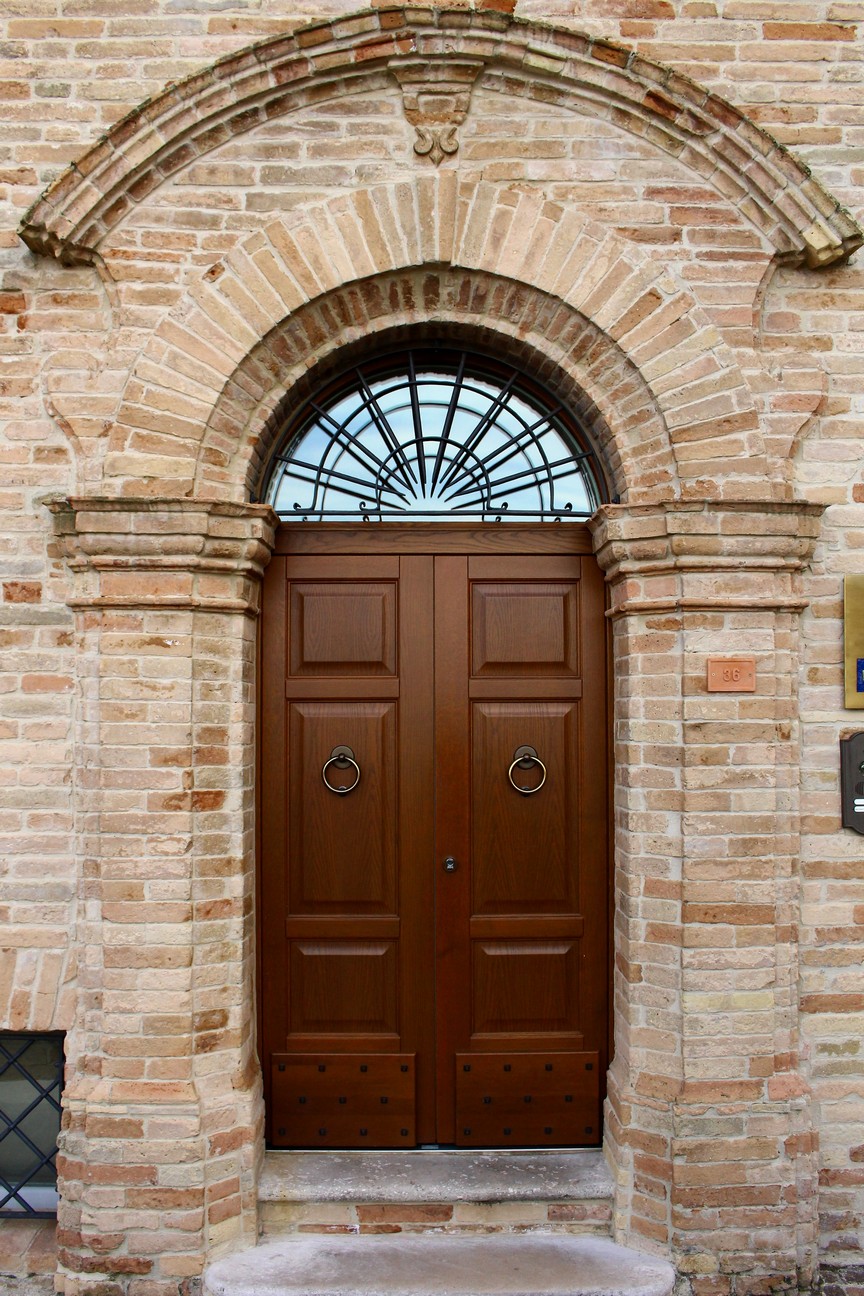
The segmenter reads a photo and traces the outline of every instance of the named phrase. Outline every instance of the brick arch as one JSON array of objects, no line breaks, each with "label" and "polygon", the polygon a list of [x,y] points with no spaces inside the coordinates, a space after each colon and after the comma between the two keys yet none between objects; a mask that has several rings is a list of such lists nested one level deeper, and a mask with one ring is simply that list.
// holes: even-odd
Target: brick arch
[{"label": "brick arch", "polygon": [[605,120],[672,155],[733,203],[781,259],[816,267],[844,259],[862,243],[863,233],[799,161],[730,103],[670,69],[610,42],[485,10],[408,9],[365,11],[314,25],[232,54],[143,104],[113,128],[50,186],[24,218],[20,234],[31,249],[71,263],[92,261],[104,236],[159,185],[223,142],[314,101],[367,92],[410,79],[421,65],[443,78],[469,68],[512,97],[534,98]]},{"label": "brick arch", "polygon": [[[327,335],[300,309],[338,293],[348,303],[351,284],[359,304],[369,282],[396,272],[440,268],[491,276],[545,299],[550,305],[527,330],[557,351],[615,436],[605,451],[620,494],[664,485],[667,495],[677,477],[684,493],[703,497],[717,493],[748,495],[765,486],[768,465],[749,388],[720,334],[673,276],[644,252],[605,228],[531,190],[501,188],[484,182],[467,191],[447,172],[408,183],[386,184],[299,209],[247,237],[225,259],[206,270],[153,335],[130,376],[105,463],[106,489],[182,494],[199,487],[244,499],[255,438],[267,416],[254,417],[256,400],[265,404],[270,383],[262,342],[278,357],[278,340],[312,327],[306,350],[310,358],[327,345]],[[581,320],[584,358],[576,363],[555,340],[568,316]],[[520,334],[519,293],[501,311],[500,332]],[[230,393],[248,392],[244,409],[229,417]],[[634,384],[625,390],[601,379],[604,368]],[[420,321],[431,312],[418,301],[407,313]],[[359,312],[354,330],[367,329],[369,312]],[[351,313],[338,329],[350,341]],[[163,449],[153,454],[155,437]]]},{"label": "brick arch", "polygon": [[[271,454],[276,448],[288,416],[319,384],[351,364],[390,347],[415,346],[445,336],[454,345],[489,353],[525,369],[549,388],[574,415],[599,453],[611,495],[637,499],[656,491],[675,491],[675,465],[666,429],[643,379],[615,344],[565,303],[532,287],[482,271],[430,266],[398,271],[349,284],[313,300],[275,328],[238,367],[226,386],[205,433],[195,486],[195,496],[220,498],[236,481],[245,481],[247,497],[259,498]],[[309,341],[315,345],[315,364],[309,366]]]}]

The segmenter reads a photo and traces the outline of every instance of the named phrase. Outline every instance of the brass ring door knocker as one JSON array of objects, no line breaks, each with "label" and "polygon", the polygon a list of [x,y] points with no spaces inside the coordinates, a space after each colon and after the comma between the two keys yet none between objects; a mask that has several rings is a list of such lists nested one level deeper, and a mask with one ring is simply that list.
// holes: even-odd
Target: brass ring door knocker
[{"label": "brass ring door knocker", "polygon": [[[353,750],[347,746],[341,745],[333,748],[322,769],[322,778],[326,787],[332,792],[340,796],[349,794],[358,786],[361,776],[360,767],[355,759]],[[328,781],[327,770],[332,764],[341,772],[352,768],[357,773],[352,784],[335,786]]]},{"label": "brass ring door knocker", "polygon": [[[547,769],[533,747],[525,745],[517,748],[514,754],[514,758],[508,770],[508,779],[515,790],[521,794],[527,796],[536,793],[544,786],[547,776]],[[529,770],[535,765],[543,772],[540,781],[533,787],[523,786],[517,783],[513,777],[514,769]]]}]

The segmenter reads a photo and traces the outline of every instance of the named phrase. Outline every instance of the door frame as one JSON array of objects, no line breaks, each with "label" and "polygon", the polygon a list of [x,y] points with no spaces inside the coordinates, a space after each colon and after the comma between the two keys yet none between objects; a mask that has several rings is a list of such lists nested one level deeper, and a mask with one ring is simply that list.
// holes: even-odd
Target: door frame
[{"label": "door frame", "polygon": [[[583,522],[486,523],[444,522],[366,522],[283,523],[278,527],[272,557],[292,555],[322,556],[351,554],[353,548],[365,554],[464,554],[514,556],[514,541],[520,554],[574,555],[595,560],[590,526]],[[264,665],[262,619],[259,611],[256,672],[255,799],[255,1005],[256,1047],[263,1080],[266,1131],[271,1111],[269,1072],[259,1055],[263,1033],[263,950],[261,905],[257,902],[262,893],[262,788],[261,765],[262,731],[261,718]],[[605,640],[606,674],[607,808],[607,1064],[611,1066],[614,1054],[614,941],[615,894],[614,803],[614,693],[612,635],[607,613]],[[606,1078],[602,1077],[601,1098],[605,1100]],[[262,590],[262,608],[266,595]]]}]

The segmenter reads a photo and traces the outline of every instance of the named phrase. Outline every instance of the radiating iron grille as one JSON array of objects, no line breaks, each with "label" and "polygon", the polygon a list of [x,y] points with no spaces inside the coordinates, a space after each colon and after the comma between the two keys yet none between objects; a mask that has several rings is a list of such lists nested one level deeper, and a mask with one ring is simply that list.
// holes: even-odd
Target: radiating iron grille
[{"label": "radiating iron grille", "polygon": [[577,424],[554,395],[517,368],[468,352],[426,347],[356,366],[308,400],[288,426],[272,463],[264,495],[284,521],[478,519],[487,521],[585,519],[606,497],[595,455]]},{"label": "radiating iron grille", "polygon": [[63,1037],[59,1034],[21,1034],[1,1033],[0,1038],[0,1215],[50,1216],[55,1213],[57,1200],[55,1163],[61,1111],[60,1100],[63,1084]]}]

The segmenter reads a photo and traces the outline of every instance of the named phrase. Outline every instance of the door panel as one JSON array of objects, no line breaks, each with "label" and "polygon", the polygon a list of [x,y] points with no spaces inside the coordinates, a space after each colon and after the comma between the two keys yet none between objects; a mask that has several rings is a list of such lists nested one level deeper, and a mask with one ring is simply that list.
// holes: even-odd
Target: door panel
[{"label": "door panel", "polygon": [[[472,769],[473,830],[473,914],[513,914],[575,912],[578,883],[578,789],[574,787],[578,726],[574,702],[543,702],[537,703],[476,703],[472,709],[473,752]],[[536,794],[522,795],[514,791],[507,774],[520,745],[532,745],[547,767],[546,781]],[[531,787],[540,784],[537,768],[513,771],[516,782]]]},{"label": "door panel", "polygon": [[[471,675],[463,681],[457,654],[436,651],[436,694],[451,698],[453,742],[446,763],[469,773],[467,822],[440,806],[440,852],[463,853],[472,879],[457,899],[442,944],[456,943],[448,964],[439,967],[438,988],[450,1006],[444,1052],[464,1059],[456,1069],[455,1108],[445,1087],[445,1062],[439,1058],[439,1126],[457,1144],[478,1145],[478,1128],[502,1145],[597,1142],[600,1128],[600,1065],[605,1069],[606,849],[605,820],[597,812],[605,802],[605,676],[596,641],[602,642],[603,594],[595,564],[574,556],[549,559],[515,555],[510,562],[500,556],[447,560],[452,603],[460,580],[466,587],[471,620],[459,629],[455,612],[450,636],[467,639]],[[524,1077],[538,1069],[530,1056],[552,1049],[580,1057],[590,1048],[581,1079],[578,1117],[573,1117],[574,1082],[554,1100],[563,1106],[554,1120],[538,1121],[533,1103],[539,1094],[552,1101],[541,1076],[526,1094]],[[494,1076],[494,1091],[480,1096],[482,1105],[507,1113],[506,1121],[490,1120],[469,1109],[478,1097],[462,1077],[468,1053],[475,1057],[471,1074]],[[436,596],[436,623],[439,598],[449,607],[443,580]],[[601,737],[588,750],[587,733]],[[459,999],[458,984],[472,989]]]},{"label": "door panel", "polygon": [[362,1033],[398,1035],[396,953],[396,941],[365,941],[338,939],[327,941],[291,941],[290,993],[291,997],[291,1034],[352,1035]]},{"label": "door panel", "polygon": [[472,675],[476,677],[491,676],[533,676],[578,677],[578,583],[572,581],[566,584],[529,582],[513,583],[472,582]]},{"label": "door panel", "polygon": [[[291,913],[396,914],[397,910],[397,702],[323,702],[289,703],[289,866]],[[361,771],[357,788],[343,795],[330,791],[321,772],[333,751],[343,744],[356,753]],[[334,761],[327,774],[334,787],[348,786],[356,777],[353,768],[341,772]]]},{"label": "door panel", "polygon": [[[270,1140],[277,1146],[400,1147],[420,1143],[508,1146],[599,1142],[601,1080],[607,1065],[607,923],[604,600],[602,579],[578,526],[524,528],[374,527],[283,528],[282,540],[304,551],[275,558],[267,572],[263,618],[261,975],[263,1054]],[[329,789],[321,776],[324,763],[342,746],[351,748],[361,776],[343,761],[329,765]]]},{"label": "door panel", "polygon": [[415,1111],[416,1107],[415,1060],[412,1054],[318,1054],[313,1055],[293,1054],[276,1055],[271,1068],[272,1106],[278,1115],[273,1119],[271,1140],[275,1147],[412,1147],[416,1141]]},{"label": "door panel", "polygon": [[[268,569],[262,631],[262,1033],[268,1106],[268,1138],[279,1146],[403,1146],[434,1139],[434,1111],[417,1124],[415,1095],[431,1113],[434,1103],[434,1052],[422,1044],[434,1030],[434,988],[429,982],[434,936],[428,920],[434,904],[434,880],[427,865],[432,837],[430,796],[434,754],[424,736],[432,730],[432,560],[426,556],[349,556],[276,558]],[[336,756],[340,748],[349,748],[361,774]]]},{"label": "door panel", "polygon": [[297,581],[291,585],[290,676],[314,675],[318,676],[391,675],[396,674],[396,584],[351,582],[305,583]]},{"label": "door panel", "polygon": [[458,1140],[462,1146],[490,1147],[594,1144],[599,1140],[599,1112],[597,1100],[597,1074],[602,1058],[598,1052],[541,1052],[511,1056],[508,1061],[502,1055],[469,1053],[457,1055],[455,1071]]},{"label": "door panel", "polygon": [[578,1016],[578,947],[575,941],[560,940],[552,941],[521,940],[499,941],[482,940],[473,942],[473,1022],[472,1041],[477,1042],[481,1036],[532,1033],[573,1032]]}]

